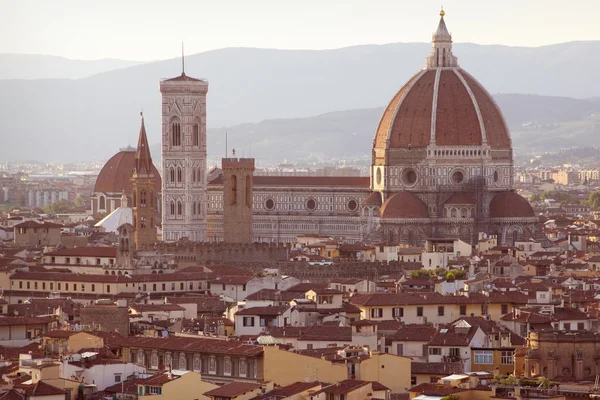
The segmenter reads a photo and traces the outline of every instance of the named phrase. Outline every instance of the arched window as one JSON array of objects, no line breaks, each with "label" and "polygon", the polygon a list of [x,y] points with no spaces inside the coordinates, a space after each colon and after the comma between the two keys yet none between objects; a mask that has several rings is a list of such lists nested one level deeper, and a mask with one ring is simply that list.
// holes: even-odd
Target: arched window
[{"label": "arched window", "polygon": [[143,217],[140,217],[140,228],[146,228],[147,226],[147,220],[145,216],[141,216]]},{"label": "arched window", "polygon": [[456,218],[457,216],[457,210],[456,208],[452,208],[451,211],[451,216],[452,218]]},{"label": "arched window", "polygon": [[252,203],[252,194],[251,179],[249,175],[246,176],[245,185],[245,189],[246,193],[245,194],[246,202],[246,206],[251,207]]},{"label": "arched window", "polygon": [[194,182],[195,184],[196,180],[196,169],[194,168],[192,168],[192,182]]},{"label": "arched window", "polygon": [[199,125],[198,123],[194,123],[193,128],[192,142],[193,146],[199,146],[200,141],[199,138]]},{"label": "arched window", "polygon": [[179,122],[173,122],[172,125],[172,145],[175,146],[181,146],[181,126]]},{"label": "arched window", "polygon": [[175,181],[175,172],[174,168],[170,168],[170,180],[173,184]]},{"label": "arched window", "polygon": [[178,168],[177,171],[177,180],[180,184],[182,181],[182,172],[181,168]]},{"label": "arched window", "polygon": [[467,208],[462,208],[461,213],[461,217],[463,218],[467,218],[468,216],[468,212]]},{"label": "arched window", "polygon": [[99,204],[98,208],[101,210],[105,210],[106,208],[106,200],[104,196],[102,194],[99,198]]},{"label": "arched window", "polygon": [[202,183],[203,182],[202,175],[202,171],[201,167],[198,167],[197,174],[197,179],[198,183]]},{"label": "arched window", "polygon": [[515,229],[512,233],[512,245],[514,246],[518,240],[518,233],[520,233],[516,230]]},{"label": "arched window", "polygon": [[141,191],[140,194],[140,207],[145,208],[147,205],[147,200],[146,191]]},{"label": "arched window", "polygon": [[178,215],[182,215],[183,213],[183,206],[181,202],[179,201],[178,200],[177,207],[177,211]]},{"label": "arched window", "polygon": [[232,205],[236,205],[237,203],[237,177],[236,175],[232,175],[231,178],[231,199],[230,204]]},{"label": "arched window", "polygon": [[196,202],[193,202],[192,207],[192,215],[196,215]]},{"label": "arched window", "polygon": [[170,204],[170,214],[173,215],[175,214],[175,205],[173,201],[171,201]]}]

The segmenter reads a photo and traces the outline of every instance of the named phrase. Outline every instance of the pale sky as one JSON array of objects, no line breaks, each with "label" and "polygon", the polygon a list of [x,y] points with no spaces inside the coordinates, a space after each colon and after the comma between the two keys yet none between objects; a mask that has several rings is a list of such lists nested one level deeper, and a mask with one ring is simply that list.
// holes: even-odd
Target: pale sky
[{"label": "pale sky", "polygon": [[[228,47],[253,47],[291,49],[328,49],[364,44],[381,44],[397,42],[428,42],[437,24],[441,0],[162,0],[0,0],[0,53],[46,54],[78,59],[114,58],[144,61],[177,57],[180,53],[180,43],[184,41],[187,54]],[[447,0],[442,2],[446,13],[446,21],[455,41],[516,46],[538,46],[577,40],[600,40],[600,27],[597,16],[600,0]]]}]

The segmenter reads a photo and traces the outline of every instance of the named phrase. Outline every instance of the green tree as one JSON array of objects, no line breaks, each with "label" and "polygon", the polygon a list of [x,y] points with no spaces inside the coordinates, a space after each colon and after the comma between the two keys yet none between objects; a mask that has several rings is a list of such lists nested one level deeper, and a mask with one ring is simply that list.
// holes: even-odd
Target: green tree
[{"label": "green tree", "polygon": [[73,203],[63,199],[53,203],[48,206],[44,207],[43,210],[45,213],[50,214],[64,213],[72,209],[73,207]]},{"label": "green tree", "polygon": [[541,196],[538,194],[534,194],[530,197],[530,201],[533,202],[537,202],[541,201]]},{"label": "green tree", "polygon": [[74,203],[75,207],[81,207],[85,205],[85,201],[82,197],[78,196],[80,197],[75,198]]},{"label": "green tree", "polygon": [[593,208],[600,207],[600,192],[596,191],[592,192],[591,192],[588,197],[588,202],[589,206]]}]

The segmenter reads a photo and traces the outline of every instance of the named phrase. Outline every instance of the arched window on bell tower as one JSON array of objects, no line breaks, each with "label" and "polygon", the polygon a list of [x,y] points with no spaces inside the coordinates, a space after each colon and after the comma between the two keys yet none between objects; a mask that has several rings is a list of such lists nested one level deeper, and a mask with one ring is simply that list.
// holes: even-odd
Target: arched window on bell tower
[{"label": "arched window on bell tower", "polygon": [[183,215],[183,205],[181,201],[178,201],[177,206],[177,213],[179,216]]},{"label": "arched window on bell tower", "polygon": [[192,205],[192,215],[196,215],[196,204],[198,204],[194,201]]},{"label": "arched window on bell tower", "polygon": [[175,204],[172,200],[170,203],[170,213],[171,215],[175,215]]},{"label": "arched window on bell tower", "polygon": [[175,181],[175,171],[173,167],[171,167],[170,170],[170,179],[171,183],[174,183]]},{"label": "arched window on bell tower", "polygon": [[172,146],[181,146],[181,125],[178,120],[174,120],[171,126],[171,142]]},{"label": "arched window on bell tower", "polygon": [[180,183],[182,182],[182,169],[179,167],[177,170],[177,182]]},{"label": "arched window on bell tower", "polygon": [[200,138],[199,125],[196,121],[193,126],[192,143],[192,145],[198,147],[200,144]]},{"label": "arched window on bell tower", "polygon": [[232,175],[231,178],[231,199],[230,204],[232,205],[236,205],[237,203],[237,177],[236,175]]},{"label": "arched window on bell tower", "polygon": [[192,168],[192,182],[195,183],[196,181],[196,169],[194,168]]},{"label": "arched window on bell tower", "polygon": [[140,207],[145,208],[147,205],[147,200],[146,191],[142,190],[140,193]]}]

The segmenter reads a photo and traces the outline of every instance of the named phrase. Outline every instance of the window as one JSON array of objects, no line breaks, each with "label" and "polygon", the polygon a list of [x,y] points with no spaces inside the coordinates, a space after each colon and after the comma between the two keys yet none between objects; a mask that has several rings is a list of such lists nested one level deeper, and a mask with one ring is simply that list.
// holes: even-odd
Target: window
[{"label": "window", "polygon": [[199,125],[198,123],[194,123],[193,128],[192,142],[193,146],[199,146]]},{"label": "window", "polygon": [[501,364],[504,365],[510,365],[514,364],[513,353],[512,349],[507,351],[502,351],[501,358]]},{"label": "window", "polygon": [[101,210],[105,210],[106,208],[106,200],[104,196],[100,196],[99,199],[99,209]]},{"label": "window", "polygon": [[[474,351],[474,363],[477,364],[493,364],[493,351],[489,351],[479,350],[478,351]],[[512,358],[512,353],[511,356]]]},{"label": "window", "polygon": [[254,317],[243,317],[243,326],[246,327],[253,327],[254,325]]},{"label": "window", "polygon": [[170,170],[170,182],[173,183],[175,182],[175,172],[174,168],[171,167]]},{"label": "window", "polygon": [[175,285],[174,281],[171,285],[171,290],[174,291],[175,289]]},{"label": "window", "polygon": [[222,290],[226,290],[226,284],[222,284]]},{"label": "window", "polygon": [[180,290],[184,290],[184,284],[182,281],[180,284]]},{"label": "window", "polygon": [[439,347],[429,347],[429,355],[441,355],[441,348]]},{"label": "window", "polygon": [[91,291],[94,292],[95,292],[95,284],[91,284]]},{"label": "window", "polygon": [[182,182],[182,170],[183,169],[179,168],[177,170],[177,182],[180,183]]},{"label": "window", "polygon": [[166,285],[164,282],[162,285],[162,291],[165,291],[166,289]]},{"label": "window", "polygon": [[417,377],[415,376],[411,376],[411,386],[416,386],[417,384]]},{"label": "window", "polygon": [[404,345],[402,343],[398,343],[397,346],[397,355],[399,356],[403,356],[404,354]]},{"label": "window", "polygon": [[308,345],[307,343],[307,348],[308,350],[312,350],[313,348],[313,344],[309,343]]},{"label": "window", "polygon": [[482,303],[484,304],[481,304],[481,314],[483,315],[487,315],[488,313],[488,305],[486,303]]},{"label": "window", "polygon": [[422,317],[423,315],[423,308],[422,306],[418,306],[416,310],[416,313],[417,317]]},{"label": "window", "polygon": [[427,356],[428,352],[428,346],[427,344],[423,344],[422,347],[422,356],[425,357]]},{"label": "window", "polygon": [[173,215],[175,214],[175,205],[173,201],[171,201],[170,204],[170,214]]},{"label": "window", "polygon": [[109,293],[110,293],[111,289],[110,291],[110,285],[107,285],[106,288],[106,292]]},{"label": "window", "polygon": [[65,283],[65,291],[68,291],[69,289],[69,284],[67,283]]},{"label": "window", "polygon": [[467,314],[467,309],[466,305],[460,305],[459,315],[462,316],[466,316]]},{"label": "window", "polygon": [[237,203],[237,177],[236,175],[232,175],[231,178],[231,194],[230,205],[236,205]]},{"label": "window", "polygon": [[577,330],[583,330],[585,329],[584,324],[583,322],[578,322],[577,325]]},{"label": "window", "polygon": [[57,283],[57,290],[59,290],[60,292],[61,288],[61,283],[59,283],[61,282]]},{"label": "window", "polygon": [[178,215],[182,215],[183,213],[183,207],[181,202],[179,200],[177,204],[177,209]]},{"label": "window", "polygon": [[371,311],[371,318],[381,318],[383,313],[383,309],[381,308],[372,308]]},{"label": "window", "polygon": [[54,290],[54,286],[53,282],[50,282],[49,286],[50,290]]},{"label": "window", "polygon": [[444,306],[438,306],[438,316],[444,316]]},{"label": "window", "polygon": [[259,323],[260,327],[264,327],[266,326],[266,322],[265,318],[263,318],[261,317],[259,321]]},{"label": "window", "polygon": [[19,289],[22,289],[23,287],[23,282],[21,281],[19,281]]},{"label": "window", "polygon": [[81,284],[81,291],[84,292],[85,290],[85,284]]},{"label": "window", "polygon": [[34,282],[34,289],[36,289],[37,291],[38,287],[38,282],[36,282],[38,281]]},{"label": "window", "polygon": [[181,146],[181,125],[177,122],[173,122],[172,125],[172,145],[175,146]]},{"label": "window", "polygon": [[450,348],[449,351],[449,355],[453,357],[460,357],[460,348]]},{"label": "window", "polygon": [[563,329],[566,330],[571,330],[571,323],[563,323]]},{"label": "window", "polygon": [[506,304],[502,304],[501,307],[501,314],[503,314],[503,315],[508,313],[508,305]]},{"label": "window", "polygon": [[403,317],[404,317],[404,311],[402,307],[394,307],[392,310],[392,315],[394,318]]},{"label": "window", "polygon": [[151,290],[156,291],[157,289],[157,285],[155,284],[153,284],[153,289]]},{"label": "window", "polygon": [[115,383],[120,383],[121,381],[121,374],[114,374]]}]

